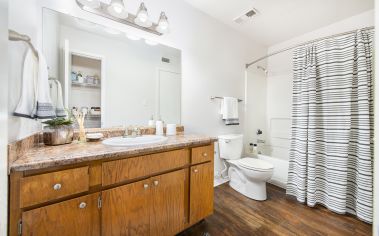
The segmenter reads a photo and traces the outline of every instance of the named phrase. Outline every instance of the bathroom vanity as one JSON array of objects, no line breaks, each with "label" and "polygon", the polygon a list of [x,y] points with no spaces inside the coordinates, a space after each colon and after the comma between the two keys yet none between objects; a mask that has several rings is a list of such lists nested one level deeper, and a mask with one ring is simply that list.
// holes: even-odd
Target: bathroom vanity
[{"label": "bathroom vanity", "polygon": [[10,164],[10,201],[9,218],[10,224],[9,235],[155,235],[175,235],[213,213],[213,177],[214,139],[204,136],[178,135],[169,138],[167,143],[134,147],[110,147],[98,142],[94,143],[74,144],[52,147],[34,147]]}]

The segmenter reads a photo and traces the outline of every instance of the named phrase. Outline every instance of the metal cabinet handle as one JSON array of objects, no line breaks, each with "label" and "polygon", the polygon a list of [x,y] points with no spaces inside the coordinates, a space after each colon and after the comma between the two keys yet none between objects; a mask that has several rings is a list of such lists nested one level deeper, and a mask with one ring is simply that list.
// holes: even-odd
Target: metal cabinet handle
[{"label": "metal cabinet handle", "polygon": [[61,189],[62,185],[58,183],[54,185],[53,188],[54,190],[58,190]]},{"label": "metal cabinet handle", "polygon": [[209,156],[208,155],[205,151],[202,155],[205,157]]},{"label": "metal cabinet handle", "polygon": [[198,169],[194,169],[193,172],[196,173],[198,172]]},{"label": "metal cabinet handle", "polygon": [[145,184],[143,185],[144,189],[146,189],[150,186],[147,184]]},{"label": "metal cabinet handle", "polygon": [[156,180],[153,182],[155,186],[156,186],[160,183]]},{"label": "metal cabinet handle", "polygon": [[82,209],[86,208],[86,204],[87,205],[85,202],[81,202],[79,205],[79,208]]}]

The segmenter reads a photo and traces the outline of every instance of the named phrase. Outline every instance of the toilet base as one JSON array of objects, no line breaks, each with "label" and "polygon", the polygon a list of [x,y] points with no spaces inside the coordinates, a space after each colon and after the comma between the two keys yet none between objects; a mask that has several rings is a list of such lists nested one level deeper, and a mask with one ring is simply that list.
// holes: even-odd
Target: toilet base
[{"label": "toilet base", "polygon": [[250,183],[244,186],[238,185],[230,181],[229,184],[230,188],[231,187],[238,192],[249,198],[254,199],[252,200],[262,201],[267,200],[266,185],[266,183]]},{"label": "toilet base", "polygon": [[229,179],[230,177],[229,186],[231,187],[238,192],[254,200],[263,201],[267,199],[266,185],[266,181],[257,181],[247,180],[245,176],[244,176],[234,167],[230,167],[229,170]]}]

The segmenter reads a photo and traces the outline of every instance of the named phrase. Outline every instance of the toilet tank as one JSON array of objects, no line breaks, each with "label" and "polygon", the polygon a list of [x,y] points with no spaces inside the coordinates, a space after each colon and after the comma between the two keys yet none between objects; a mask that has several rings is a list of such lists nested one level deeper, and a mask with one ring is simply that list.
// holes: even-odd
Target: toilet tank
[{"label": "toilet tank", "polygon": [[218,136],[220,158],[225,159],[240,159],[242,154],[243,146],[243,135],[241,134],[227,134],[229,135],[224,135]]}]

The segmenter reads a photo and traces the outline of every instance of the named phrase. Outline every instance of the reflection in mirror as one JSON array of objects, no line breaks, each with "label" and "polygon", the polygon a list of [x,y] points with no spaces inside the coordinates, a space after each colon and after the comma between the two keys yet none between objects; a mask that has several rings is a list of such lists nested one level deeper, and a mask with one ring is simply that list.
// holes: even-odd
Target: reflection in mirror
[{"label": "reflection in mirror", "polygon": [[145,125],[152,116],[156,119],[161,119],[166,123],[180,124],[181,114],[181,54],[180,50],[140,39],[136,36],[124,33],[117,30],[44,8],[43,13],[43,48],[49,68],[49,78],[58,81],[62,84],[64,106],[70,110],[79,110],[87,113],[85,123],[85,128],[96,127],[108,127],[124,125]]}]

